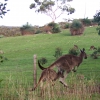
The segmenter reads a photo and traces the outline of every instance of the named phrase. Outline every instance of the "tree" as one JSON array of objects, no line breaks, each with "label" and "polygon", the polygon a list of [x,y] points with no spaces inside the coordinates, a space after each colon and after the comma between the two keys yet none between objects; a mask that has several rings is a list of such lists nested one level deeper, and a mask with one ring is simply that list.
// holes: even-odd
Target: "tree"
[{"label": "tree", "polygon": [[94,21],[96,22],[100,22],[100,10],[98,10],[96,14],[94,16]]},{"label": "tree", "polygon": [[4,0],[5,2],[5,3],[0,2],[0,16],[2,19],[4,15],[5,17],[5,15],[9,10],[6,9],[7,4],[6,1],[7,1],[9,0]]},{"label": "tree", "polygon": [[[66,12],[68,15],[74,13],[75,9],[73,8],[68,4],[66,3],[72,1],[73,0],[53,0],[55,1],[51,0],[34,0],[34,4],[33,2],[30,6],[30,9],[35,9],[35,12],[42,13],[46,14],[47,16],[51,17],[51,18],[53,22],[64,13]],[[59,14],[57,16],[57,13],[59,10]]]},{"label": "tree", "polygon": [[98,10],[96,14],[94,16],[94,21],[98,23],[98,27],[95,29],[98,31],[98,35],[100,35],[100,10]]}]

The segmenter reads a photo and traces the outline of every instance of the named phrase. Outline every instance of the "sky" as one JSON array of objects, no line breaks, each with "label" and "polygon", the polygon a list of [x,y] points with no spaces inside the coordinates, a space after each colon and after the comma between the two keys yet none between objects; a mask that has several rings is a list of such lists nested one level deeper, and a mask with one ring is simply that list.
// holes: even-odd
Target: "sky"
[{"label": "sky", "polygon": [[[11,10],[3,17],[3,19],[0,18],[0,26],[21,26],[26,24],[27,22],[33,26],[35,25],[42,26],[52,21],[50,17],[49,17],[44,14],[35,13],[35,11],[34,10],[29,8],[30,4],[33,3],[34,0],[8,0],[7,3],[8,3],[7,5],[7,9]],[[96,13],[97,10],[100,10],[100,0],[72,0],[74,1],[70,2],[70,4],[74,9],[75,7],[75,11],[74,13],[70,15],[64,14],[59,17],[56,21],[56,22],[60,22],[65,21],[62,19],[72,19],[87,18],[87,17],[89,18],[93,18],[93,17]],[[4,0],[0,0],[0,2],[4,2]]]}]

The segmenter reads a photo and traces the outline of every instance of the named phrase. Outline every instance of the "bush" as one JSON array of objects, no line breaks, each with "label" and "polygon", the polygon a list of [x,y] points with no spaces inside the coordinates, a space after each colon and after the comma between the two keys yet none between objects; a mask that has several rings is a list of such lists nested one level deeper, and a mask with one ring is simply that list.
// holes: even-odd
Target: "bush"
[{"label": "bush", "polygon": [[100,35],[100,26],[99,26],[95,29],[98,31],[98,35]]},{"label": "bush", "polygon": [[83,25],[88,26],[92,25],[91,24],[91,20],[87,18],[85,18],[81,20],[83,24]]},{"label": "bush", "polygon": [[42,65],[47,63],[47,59],[44,57],[43,57],[39,59],[39,61]]},{"label": "bush", "polygon": [[91,55],[92,58],[97,59],[100,53],[100,47],[98,47],[98,49],[94,51]]},{"label": "bush", "polygon": [[80,54],[79,53],[79,50],[75,48],[71,48],[70,50],[69,48],[69,54],[76,55]]},{"label": "bush", "polygon": [[23,35],[31,35],[35,34],[35,30],[32,26],[32,24],[31,26],[28,22],[20,28],[22,36]]},{"label": "bush", "polygon": [[38,34],[42,32],[41,30],[36,30],[35,34]]},{"label": "bush", "polygon": [[1,55],[0,56],[0,63],[4,62],[4,60],[9,60],[7,58]]},{"label": "bush", "polygon": [[70,27],[70,24],[68,23],[65,24],[65,29]]},{"label": "bush", "polygon": [[61,55],[62,57],[62,49],[58,47],[59,48],[56,48],[54,56],[57,60]]},{"label": "bush", "polygon": [[31,30],[32,32],[33,28],[32,25],[27,22],[27,23],[20,28],[20,30]]},{"label": "bush", "polygon": [[91,54],[91,56],[93,59],[97,59],[98,57],[97,53],[99,52],[97,50],[95,51]]},{"label": "bush", "polygon": [[84,30],[84,27],[82,23],[78,20],[73,20],[72,24],[70,25],[70,29],[71,35],[79,35],[83,34]]},{"label": "bush", "polygon": [[57,33],[61,32],[61,30],[59,24],[52,22],[47,25],[51,27],[52,27],[52,31],[53,33]]},{"label": "bush", "polygon": [[0,55],[0,62],[3,62],[3,56]]},{"label": "bush", "polygon": [[100,20],[98,23],[98,27],[100,24]]},{"label": "bush", "polygon": [[82,23],[78,20],[74,20],[71,25],[70,28],[77,29],[82,28]]},{"label": "bush", "polygon": [[97,51],[100,53],[100,47],[98,47]]}]

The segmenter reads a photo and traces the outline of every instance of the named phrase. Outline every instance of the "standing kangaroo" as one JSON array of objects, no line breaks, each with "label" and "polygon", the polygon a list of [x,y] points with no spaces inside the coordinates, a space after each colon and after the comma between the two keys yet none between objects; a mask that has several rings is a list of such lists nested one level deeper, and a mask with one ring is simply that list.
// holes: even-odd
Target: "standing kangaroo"
[{"label": "standing kangaroo", "polygon": [[[87,59],[87,56],[85,52],[85,51],[84,47],[83,50],[80,50],[80,55],[78,56],[68,54],[64,55],[59,58],[49,66],[50,67],[45,68],[39,64],[39,65],[42,70],[47,69],[51,69],[55,67],[59,68],[57,69],[61,71],[62,71],[64,75],[64,78],[60,77],[59,81],[67,87],[67,85],[65,81],[65,77],[66,78],[68,73],[72,71],[76,72],[74,71],[77,71],[75,69],[76,65],[78,68],[79,66],[82,62],[84,57],[84,59]],[[64,74],[65,71],[67,73]]]}]

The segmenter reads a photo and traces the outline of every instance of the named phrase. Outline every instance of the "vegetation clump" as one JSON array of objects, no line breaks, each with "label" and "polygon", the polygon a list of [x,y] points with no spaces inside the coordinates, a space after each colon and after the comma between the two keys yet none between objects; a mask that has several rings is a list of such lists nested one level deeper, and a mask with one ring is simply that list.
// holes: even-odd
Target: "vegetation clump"
[{"label": "vegetation clump", "polygon": [[47,25],[51,27],[52,27],[52,33],[57,33],[61,32],[61,30],[59,24],[52,22]]},{"label": "vegetation clump", "polygon": [[57,60],[61,55],[62,57],[62,50],[59,46],[57,49],[56,47],[55,54],[53,55]]},{"label": "vegetation clump", "polygon": [[32,25],[27,22],[27,23],[20,28],[22,30],[32,30],[33,26],[32,28]]},{"label": "vegetation clump", "polygon": [[35,32],[32,26],[32,24],[31,26],[28,22],[20,28],[22,35],[25,35],[34,34]]},{"label": "vegetation clump", "polygon": [[70,25],[70,29],[71,35],[75,36],[73,35],[79,35],[83,34],[84,30],[84,27],[82,23],[78,20],[73,20],[72,24]]},{"label": "vegetation clump", "polygon": [[98,56],[100,56],[100,47],[98,47],[96,51],[95,49],[91,55],[92,58],[94,59],[98,59]]},{"label": "vegetation clump", "polygon": [[84,26],[91,26],[92,22],[93,21],[87,18],[89,17],[82,19],[81,18],[81,22],[82,22]]},{"label": "vegetation clump", "polygon": [[73,47],[74,48],[70,48],[68,53],[74,55],[78,55],[79,54],[79,50]]},{"label": "vegetation clump", "polygon": [[100,35],[100,25],[97,25],[99,26],[95,29],[98,31],[98,35]]},{"label": "vegetation clump", "polygon": [[39,59],[39,62],[43,65],[47,63],[49,61],[44,57],[43,57]]}]

